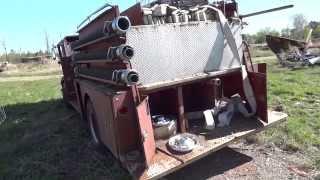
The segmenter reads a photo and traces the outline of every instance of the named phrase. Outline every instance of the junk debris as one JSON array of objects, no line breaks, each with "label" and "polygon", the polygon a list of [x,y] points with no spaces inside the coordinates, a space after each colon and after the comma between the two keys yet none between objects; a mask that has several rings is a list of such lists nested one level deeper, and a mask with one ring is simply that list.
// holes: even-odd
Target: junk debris
[{"label": "junk debris", "polygon": [[267,35],[266,38],[267,43],[269,47],[276,55],[281,65],[287,67],[310,66],[317,65],[315,64],[320,64],[320,53],[318,52],[314,52],[313,49],[318,48],[316,49],[320,49],[320,42],[312,42],[311,35],[312,37],[312,32],[318,27],[320,23],[316,22],[311,22],[309,25],[310,29],[306,38],[304,41],[296,40],[282,37]]},{"label": "junk debris", "polygon": [[3,72],[8,70],[8,64],[10,64],[6,61],[7,62],[2,62],[4,63],[0,64],[0,72]]}]

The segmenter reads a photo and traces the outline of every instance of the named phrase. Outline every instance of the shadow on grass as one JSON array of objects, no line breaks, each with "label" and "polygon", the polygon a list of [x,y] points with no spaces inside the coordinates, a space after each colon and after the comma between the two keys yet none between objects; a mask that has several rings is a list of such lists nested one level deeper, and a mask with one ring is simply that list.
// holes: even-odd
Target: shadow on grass
[{"label": "shadow on grass", "polygon": [[[5,107],[9,118],[0,126],[0,179],[52,180],[86,179],[90,180],[95,179],[107,180],[130,179],[129,173],[122,168],[117,160],[108,151],[100,152],[94,149],[90,141],[89,133],[86,128],[86,123],[82,121],[76,112],[65,107],[61,99],[28,104],[18,104]],[[203,179],[222,174],[226,171],[252,160],[252,158],[227,148],[226,148],[191,165],[165,178],[172,179]]]},{"label": "shadow on grass", "polygon": [[127,173],[114,158],[109,152],[97,152],[90,143],[89,134],[86,129],[86,123],[82,121],[75,111],[66,108],[61,99],[36,103],[12,105],[5,107],[8,118],[0,127],[0,177],[4,179],[30,179],[34,180],[41,179],[51,180],[58,179],[114,179],[130,179]]}]

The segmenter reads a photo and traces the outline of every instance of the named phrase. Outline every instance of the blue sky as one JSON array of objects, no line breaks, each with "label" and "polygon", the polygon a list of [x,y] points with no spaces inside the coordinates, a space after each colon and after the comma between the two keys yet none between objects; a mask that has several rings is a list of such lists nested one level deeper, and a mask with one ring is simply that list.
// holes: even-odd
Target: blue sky
[{"label": "blue sky", "polygon": [[[27,51],[36,51],[40,49],[45,49],[45,31],[47,31],[49,36],[50,42],[57,43],[63,36],[75,33],[77,25],[89,14],[104,4],[106,0],[33,0],[1,0],[0,11],[0,41],[5,40],[8,49]],[[305,15],[308,20],[315,20],[320,21],[320,12],[318,9],[320,6],[320,0],[310,0],[306,1],[300,0],[238,0],[240,12],[242,14],[289,4],[294,4],[295,8],[283,11],[250,18],[246,20],[249,24],[249,25],[244,32],[253,33],[263,28],[268,27],[279,30],[290,25],[294,14],[301,13]],[[136,3],[136,0],[118,1],[114,0],[112,1],[107,1],[119,5],[122,10]],[[0,53],[4,52],[3,49],[0,45]]]}]

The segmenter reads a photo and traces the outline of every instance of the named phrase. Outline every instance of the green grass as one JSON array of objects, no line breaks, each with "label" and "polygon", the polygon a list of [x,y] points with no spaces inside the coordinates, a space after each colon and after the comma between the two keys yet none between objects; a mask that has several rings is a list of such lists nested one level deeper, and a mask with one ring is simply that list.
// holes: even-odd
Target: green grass
[{"label": "green grass", "polygon": [[274,53],[270,50],[253,49],[251,49],[251,56],[254,57],[265,57],[274,56]]},{"label": "green grass", "polygon": [[288,121],[276,128],[269,130],[262,134],[267,141],[273,142],[284,150],[293,151],[301,151],[309,156],[314,162],[317,168],[320,169],[320,92],[320,67],[312,67],[295,70],[291,70],[286,68],[282,68],[278,66],[275,59],[268,62],[268,99],[270,107],[277,107],[281,106],[289,116]]},{"label": "green grass", "polygon": [[34,103],[42,101],[46,101],[54,99],[59,99],[61,96],[59,83],[60,79],[52,79],[48,80],[28,82],[10,82],[0,83],[0,105],[13,105],[23,103]]},{"label": "green grass", "polygon": [[[46,179],[50,180],[67,179],[129,179],[128,173],[120,167],[109,152],[104,153],[96,151],[91,145],[85,122],[81,121],[79,115],[66,119],[70,114],[78,114],[72,110],[66,108],[61,99],[59,79],[51,79],[31,82],[12,82],[0,83],[0,105],[5,106],[8,118],[0,127],[0,179],[16,179],[39,180]],[[320,67],[308,68],[293,71],[288,69],[278,67],[275,60],[268,58],[269,69],[268,73],[268,98],[270,107],[283,106],[284,111],[289,114],[288,121],[277,127],[269,130],[261,134],[264,140],[275,144],[285,150],[303,152],[313,160],[314,166],[320,169],[320,79]],[[264,60],[259,58],[260,62]]]},{"label": "green grass", "polygon": [[55,70],[57,71],[47,72],[43,72],[27,73],[22,73],[6,74],[0,74],[0,78],[16,77],[24,77],[28,76],[26,77],[41,76],[45,76],[58,75],[62,74],[61,70]]},{"label": "green grass", "polygon": [[[0,83],[0,104],[5,107],[8,118],[0,127],[0,179],[52,180],[65,179],[129,179],[128,175],[113,158],[110,153],[102,153],[95,150],[90,143],[89,135],[86,129],[86,125],[74,111],[66,108],[61,99],[59,81],[58,79],[57,79],[30,82],[18,82]],[[75,114],[73,118],[68,118],[70,115]]]}]

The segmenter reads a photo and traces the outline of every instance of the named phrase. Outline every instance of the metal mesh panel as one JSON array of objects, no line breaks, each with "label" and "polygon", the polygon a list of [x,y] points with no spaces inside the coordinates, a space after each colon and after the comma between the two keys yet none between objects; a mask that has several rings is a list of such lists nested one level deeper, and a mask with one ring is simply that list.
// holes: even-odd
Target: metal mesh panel
[{"label": "metal mesh panel", "polygon": [[[240,62],[235,58],[234,54],[227,43],[225,39],[219,23],[213,22],[198,22],[200,23],[178,24],[170,24],[151,26],[141,26],[133,27],[127,34],[127,44],[131,46],[135,49],[135,55],[131,60],[133,68],[139,72],[141,85],[147,85],[157,83],[164,81],[173,81],[194,76],[199,73],[230,69],[240,67]],[[241,28],[236,25],[232,28],[234,32],[240,53],[240,57],[242,57],[242,49]]]}]

